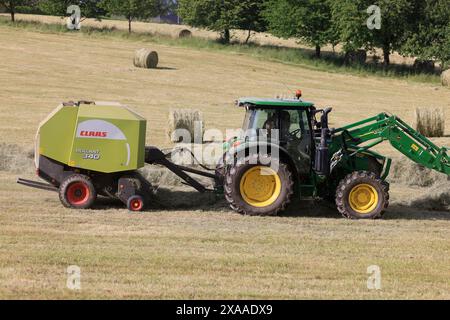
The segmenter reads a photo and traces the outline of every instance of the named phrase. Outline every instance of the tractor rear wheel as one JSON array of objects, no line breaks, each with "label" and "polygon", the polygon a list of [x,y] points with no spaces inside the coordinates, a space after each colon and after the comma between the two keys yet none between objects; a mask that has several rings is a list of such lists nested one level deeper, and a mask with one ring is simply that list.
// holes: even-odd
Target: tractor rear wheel
[{"label": "tractor rear wheel", "polygon": [[94,185],[89,177],[81,174],[74,174],[67,177],[61,184],[59,188],[59,197],[61,202],[64,206],[68,208],[83,209],[87,209],[91,207],[94,203],[97,197],[97,194]]},{"label": "tractor rear wheel", "polygon": [[284,210],[290,201],[293,193],[293,183],[292,174],[287,165],[280,162],[276,171],[271,166],[272,162],[270,156],[248,156],[241,163],[237,163],[228,170],[225,177],[224,190],[226,199],[232,209],[237,212],[246,215],[253,215],[266,216],[277,215],[280,211]]},{"label": "tractor rear wheel", "polygon": [[375,173],[366,171],[357,171],[346,176],[340,183],[336,192],[336,203],[338,210],[344,217],[352,219],[376,219],[381,218],[384,212],[387,208],[389,204],[389,184],[381,180]]}]

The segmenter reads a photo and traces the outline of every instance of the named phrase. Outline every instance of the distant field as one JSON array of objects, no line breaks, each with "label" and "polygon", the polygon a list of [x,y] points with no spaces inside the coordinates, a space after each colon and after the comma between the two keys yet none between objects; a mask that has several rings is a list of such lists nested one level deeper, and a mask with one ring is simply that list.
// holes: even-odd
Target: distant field
[{"label": "distant field", "polygon": [[[423,193],[424,189],[392,184],[392,204],[384,221],[350,221],[340,218],[334,210],[303,203],[292,206],[284,217],[273,218],[243,217],[233,213],[220,201],[211,207],[204,204],[204,199],[193,193],[175,193],[172,198],[189,199],[188,205],[167,209],[157,206],[143,215],[131,215],[119,205],[104,203],[96,210],[82,211],[63,210],[56,195],[28,189],[15,184],[16,176],[32,177],[31,166],[0,170],[0,298],[332,298],[382,299],[401,298],[450,298],[450,257],[450,212],[424,210],[406,206],[405,202]],[[411,123],[414,108],[420,106],[450,106],[450,90],[439,86],[389,79],[353,76],[315,71],[296,66],[264,61],[243,55],[205,51],[166,45],[151,45],[160,55],[160,70],[135,69],[132,64],[134,50],[150,45],[142,41],[95,37],[76,34],[49,34],[0,26],[0,133],[3,143],[31,150],[38,123],[63,100],[116,100],[127,104],[148,119],[147,143],[169,147],[164,133],[169,108],[195,108],[204,111],[207,127],[223,129],[241,127],[243,112],[232,105],[235,99],[242,96],[272,97],[289,92],[285,87],[303,89],[305,99],[313,101],[320,106],[333,106],[332,126],[339,126],[385,111],[394,113]],[[80,265],[82,273],[82,291],[74,292],[66,289],[66,267],[73,264]],[[368,265],[380,265],[382,272],[382,291],[369,291],[366,286]],[[450,126],[445,138],[433,139],[440,145],[450,145]],[[385,144],[378,150],[389,155],[399,155]],[[446,121],[450,124],[450,112],[446,112]]]}]

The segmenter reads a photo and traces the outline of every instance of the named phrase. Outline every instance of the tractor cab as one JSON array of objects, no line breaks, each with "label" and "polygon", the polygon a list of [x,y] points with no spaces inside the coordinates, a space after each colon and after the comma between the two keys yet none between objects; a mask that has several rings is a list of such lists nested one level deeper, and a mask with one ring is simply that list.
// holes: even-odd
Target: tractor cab
[{"label": "tractor cab", "polygon": [[313,169],[318,175],[328,175],[329,171],[329,166],[328,147],[331,136],[330,130],[328,126],[328,118],[331,108],[321,109],[316,109],[313,103],[300,100],[301,92],[298,91],[295,99],[273,99],[243,98],[237,101],[237,105],[246,109],[246,113],[243,125],[243,130],[246,141],[260,141],[264,137],[271,143],[279,145],[281,151],[285,151],[288,157],[292,159],[300,175],[309,175]]},{"label": "tractor cab", "polygon": [[304,135],[311,135],[311,112],[314,108],[313,103],[303,101],[296,99],[268,99],[244,98],[237,101],[238,106],[245,107],[246,113],[242,129],[252,138],[253,135],[265,135],[269,137],[273,140],[279,140],[281,144],[285,144],[293,140],[302,140]]},{"label": "tractor cab", "polygon": [[271,99],[243,98],[237,101],[237,105],[246,109],[246,113],[242,128],[247,141],[255,141],[263,139],[267,139],[267,141],[280,147],[280,151],[284,151],[295,163],[297,171],[300,175],[309,175],[311,168],[311,154],[314,147],[314,126],[313,115],[315,110],[313,102],[305,102],[299,99]]}]

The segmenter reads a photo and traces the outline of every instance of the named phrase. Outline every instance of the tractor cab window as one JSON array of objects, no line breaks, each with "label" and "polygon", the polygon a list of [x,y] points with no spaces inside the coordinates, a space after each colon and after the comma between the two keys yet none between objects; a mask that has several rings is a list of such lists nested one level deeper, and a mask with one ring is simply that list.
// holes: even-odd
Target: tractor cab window
[{"label": "tractor cab window", "polygon": [[281,110],[280,113],[280,126],[281,140],[284,141],[293,139],[297,140],[301,139],[304,134],[308,134],[309,130],[308,117],[306,111],[302,110]]},{"label": "tractor cab window", "polygon": [[270,137],[272,133],[271,130],[278,130],[279,135],[277,138],[282,142],[294,140],[301,140],[305,134],[309,134],[309,129],[308,116],[306,110],[288,110],[266,109],[249,109],[247,112],[244,120],[243,129],[247,137],[252,138],[256,137],[258,135],[264,135]]},{"label": "tractor cab window", "polygon": [[246,114],[244,121],[243,128],[244,133],[251,138],[261,134],[261,130],[265,130],[263,134],[270,136],[271,130],[279,128],[277,111],[273,109],[249,109]]}]

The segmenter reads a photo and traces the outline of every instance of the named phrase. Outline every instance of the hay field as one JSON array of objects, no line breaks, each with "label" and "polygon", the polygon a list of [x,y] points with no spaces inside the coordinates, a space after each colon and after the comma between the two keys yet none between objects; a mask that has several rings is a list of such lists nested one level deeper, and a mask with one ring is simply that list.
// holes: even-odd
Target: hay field
[{"label": "hay field", "polygon": [[[149,48],[158,50],[161,68],[154,70],[133,68],[133,52],[145,44],[136,41],[69,34],[46,34],[1,26],[0,31],[0,131],[2,146],[0,169],[0,298],[333,298],[384,299],[401,298],[450,299],[450,212],[422,210],[420,199],[412,206],[407,203],[423,193],[423,187],[393,184],[391,197],[393,203],[383,221],[350,221],[340,218],[335,210],[298,202],[282,217],[273,218],[245,217],[230,212],[221,201],[215,202],[178,187],[171,192],[163,190],[161,195],[179,202],[171,208],[156,205],[146,214],[131,215],[117,203],[101,203],[96,210],[76,211],[63,209],[56,195],[26,188],[15,184],[16,177],[32,178],[32,164],[28,158],[38,123],[61,101],[83,99],[120,101],[129,105],[148,119],[147,143],[167,147],[165,126],[170,108],[191,108],[203,111],[207,128],[235,128],[241,125],[243,112],[232,105],[239,96],[271,97],[287,91],[286,87],[303,89],[305,99],[333,106],[332,125],[338,126],[384,111],[390,111],[412,123],[414,108],[422,106],[450,107],[450,90],[441,87],[396,80],[325,73],[277,63],[266,62],[245,56],[158,45]],[[77,264],[81,269],[81,292],[66,289],[66,267]],[[382,291],[367,290],[368,265],[380,265],[382,273]],[[446,137],[434,139],[440,145],[450,145],[448,125]],[[397,155],[386,145],[380,149],[386,154]],[[450,121],[450,112],[446,112],[446,122]]]},{"label": "hay field", "polygon": [[[203,29],[195,28],[185,25],[176,25],[153,23],[134,21],[132,27],[133,32],[144,33],[150,33],[158,35],[168,36],[172,37],[184,29],[192,30],[192,36],[206,39],[215,40],[219,38],[219,33]],[[254,32],[250,38],[250,42],[261,45],[270,46],[278,46],[314,50],[300,43],[295,39],[285,39],[276,37],[268,33]],[[123,20],[104,20],[100,21],[93,19],[86,19],[82,21],[82,26],[102,28],[102,27],[115,28],[118,30],[128,30],[128,22]],[[65,20],[60,17],[42,15],[16,14],[16,20],[33,21],[50,24],[65,24]],[[414,58],[408,57],[404,57],[395,52],[390,55],[390,61],[395,64],[405,64],[412,65],[414,62]],[[238,30],[231,30],[232,41],[244,42],[248,35],[246,31]],[[322,52],[333,52],[332,45],[327,45],[322,48]],[[376,50],[375,53],[379,58],[383,56],[382,50]],[[341,45],[337,45],[334,49],[336,52],[340,52],[342,49]],[[9,18],[9,14],[0,14],[2,16]],[[369,52],[368,57],[374,56]]]}]

